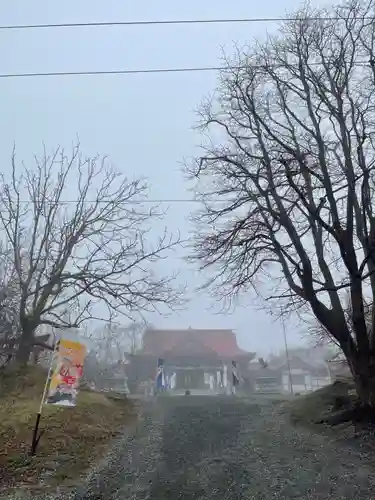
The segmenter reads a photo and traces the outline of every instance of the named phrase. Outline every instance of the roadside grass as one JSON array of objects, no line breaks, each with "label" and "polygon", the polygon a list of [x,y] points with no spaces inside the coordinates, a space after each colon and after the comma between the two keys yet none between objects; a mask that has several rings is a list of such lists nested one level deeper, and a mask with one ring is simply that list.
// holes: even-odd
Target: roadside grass
[{"label": "roadside grass", "polygon": [[137,406],[124,396],[108,393],[104,394],[86,390],[80,391],[76,408],[68,408],[44,405],[40,426],[44,431],[39,444],[36,457],[28,457],[36,415],[38,411],[46,377],[46,372],[37,366],[21,370],[10,369],[0,374],[0,491],[7,491],[13,488],[23,487],[43,491],[74,483],[85,475],[90,466],[103,457],[112,439],[120,434],[126,426],[132,426],[137,420]]},{"label": "roadside grass", "polygon": [[324,387],[306,395],[297,396],[291,401],[286,404],[283,408],[289,413],[291,422],[296,425],[300,424],[317,429],[322,426],[319,422],[329,414],[336,409],[338,404],[347,405],[355,401],[356,396],[353,381],[347,379],[332,384],[328,386]]}]

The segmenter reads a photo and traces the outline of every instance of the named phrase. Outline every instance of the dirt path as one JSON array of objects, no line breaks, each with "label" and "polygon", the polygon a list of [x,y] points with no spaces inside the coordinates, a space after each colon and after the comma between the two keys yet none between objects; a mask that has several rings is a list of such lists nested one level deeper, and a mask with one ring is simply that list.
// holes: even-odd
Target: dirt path
[{"label": "dirt path", "polygon": [[110,499],[133,500],[147,499],[152,500],[224,500],[253,499],[259,500],[284,499],[352,499],[361,500],[375,497],[375,470],[368,458],[361,457],[357,451],[330,441],[326,438],[292,426],[284,416],[279,413],[277,405],[263,402],[246,402],[230,398],[186,398],[167,398],[147,413],[144,421],[134,438],[116,452],[110,465],[98,475],[99,481],[92,482],[91,488],[75,498],[90,500]]}]

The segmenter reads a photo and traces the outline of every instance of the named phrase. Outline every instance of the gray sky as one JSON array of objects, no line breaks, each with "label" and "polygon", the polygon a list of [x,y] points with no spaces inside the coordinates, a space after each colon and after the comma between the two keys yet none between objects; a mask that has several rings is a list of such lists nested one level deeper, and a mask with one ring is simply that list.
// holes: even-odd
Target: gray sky
[{"label": "gray sky", "polygon": [[[0,79],[2,126],[0,140],[1,164],[4,172],[8,168],[12,145],[16,142],[18,157],[28,160],[41,149],[42,141],[50,148],[60,145],[69,146],[78,134],[84,153],[88,155],[109,155],[115,166],[132,176],[136,173],[149,179],[152,198],[188,198],[189,194],[179,164],[183,158],[195,154],[200,138],[191,128],[195,120],[194,110],[205,95],[213,91],[217,80],[216,73],[191,73],[145,75],[79,76],[42,78]],[[205,66],[220,65],[221,46],[230,52],[234,41],[243,44],[276,29],[273,23],[246,24],[106,27],[13,31],[0,32],[2,51],[1,73],[96,70]],[[121,2],[117,0],[68,0],[58,3],[47,0],[13,0],[1,6],[1,24],[17,24],[138,20],[271,17],[281,16],[301,6],[297,0],[254,2],[239,0],[233,3],[222,0],[181,2],[141,0],[137,2]],[[216,315],[211,309],[212,301],[208,296],[195,297],[185,312],[166,318],[149,318],[158,327],[234,328],[242,348],[266,354],[283,346],[282,330],[268,315],[254,308],[249,297],[249,307],[239,309],[229,316]],[[188,229],[186,218],[195,205],[186,203],[174,203],[165,222],[172,231],[180,229],[183,237]],[[199,278],[188,270],[183,262],[174,262],[174,266],[181,266],[182,275],[192,287]],[[288,338],[291,344],[300,343],[301,334],[298,328],[289,325]]]}]

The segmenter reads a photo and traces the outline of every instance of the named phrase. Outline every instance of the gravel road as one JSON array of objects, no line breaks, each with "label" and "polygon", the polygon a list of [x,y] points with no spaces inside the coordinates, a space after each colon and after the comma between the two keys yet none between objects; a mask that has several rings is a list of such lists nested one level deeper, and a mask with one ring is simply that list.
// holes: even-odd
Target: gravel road
[{"label": "gravel road", "polygon": [[375,462],[368,457],[361,456],[357,450],[302,429],[293,427],[280,411],[280,406],[269,401],[246,401],[233,397],[189,397],[164,398],[146,408],[144,417],[135,435],[119,444],[107,466],[92,478],[89,488],[75,496],[75,500],[144,500],[226,500],[253,499],[260,500],[283,499],[354,499],[358,500],[375,498]]}]

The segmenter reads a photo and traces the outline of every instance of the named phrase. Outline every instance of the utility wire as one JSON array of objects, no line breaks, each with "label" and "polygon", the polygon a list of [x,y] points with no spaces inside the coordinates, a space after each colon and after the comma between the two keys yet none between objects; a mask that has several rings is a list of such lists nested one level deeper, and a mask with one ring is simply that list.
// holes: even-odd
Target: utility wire
[{"label": "utility wire", "polygon": [[[298,67],[297,64],[291,63],[287,65],[283,64],[265,65],[250,64],[245,66],[214,66],[192,67],[170,68],[153,68],[135,69],[113,70],[72,71],[52,72],[9,73],[0,73],[0,79],[13,78],[49,77],[74,76],[89,76],[112,75],[152,74],[173,73],[190,73],[199,72],[222,71],[228,71],[245,69],[250,68],[258,69],[277,68]],[[352,66],[366,66],[371,63],[367,61],[352,62]],[[319,62],[311,62],[308,66],[318,66],[322,64]]]},{"label": "utility wire", "polygon": [[[274,17],[244,18],[204,19],[163,20],[128,21],[88,22],[62,23],[34,24],[6,25],[0,26],[0,30],[14,30],[37,29],[71,28],[82,27],[103,27],[126,26],[139,26],[162,25],[185,25],[208,24],[228,24],[272,22],[315,21],[323,20],[334,21],[345,20],[339,16],[325,17],[313,16],[311,17]],[[359,18],[365,20],[373,20],[374,18],[369,16]]]},{"label": "utility wire", "polygon": [[[203,200],[193,199],[178,199],[151,199],[147,198],[143,200],[130,200],[125,202],[128,204],[135,204],[137,205],[145,203],[192,203],[215,202],[213,203],[226,202],[230,201],[232,200],[212,199]],[[85,200],[81,201],[77,199],[69,199],[65,200],[61,200],[57,201],[51,200],[50,201],[46,200],[46,204],[56,204],[58,205],[69,204],[86,203],[84,204],[93,203],[106,204],[111,202],[111,199],[105,200]],[[18,202],[23,204],[32,203],[32,200],[20,200]]]},{"label": "utility wire", "polygon": [[203,72],[206,71],[217,71],[225,69],[224,67],[186,67],[184,68],[155,68],[119,70],[111,70],[75,71],[53,72],[18,73],[10,73],[0,74],[0,78],[11,78],[34,77],[70,76],[83,76],[106,75],[118,75],[141,74],[173,73]]}]

